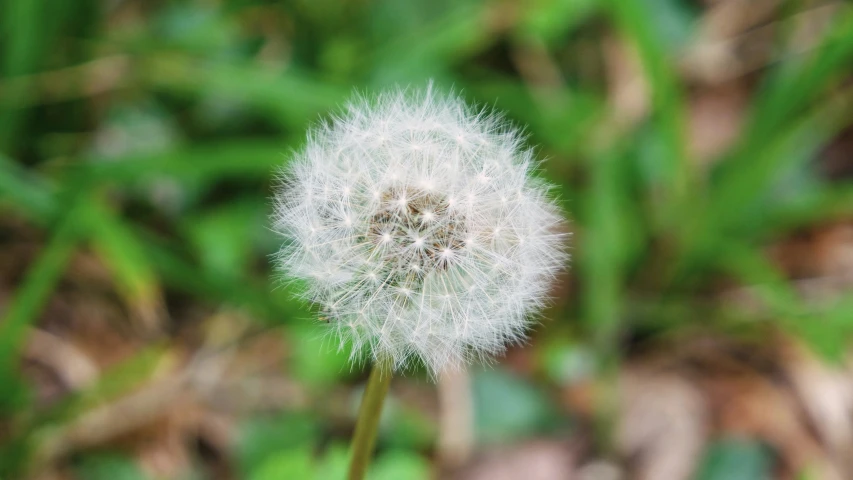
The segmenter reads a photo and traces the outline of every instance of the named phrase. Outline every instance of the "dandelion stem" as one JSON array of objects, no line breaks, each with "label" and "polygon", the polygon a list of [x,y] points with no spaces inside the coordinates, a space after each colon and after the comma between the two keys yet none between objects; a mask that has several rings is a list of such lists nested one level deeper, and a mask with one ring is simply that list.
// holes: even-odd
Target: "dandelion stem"
[{"label": "dandelion stem", "polygon": [[348,476],[349,480],[360,480],[364,479],[374,450],[379,422],[384,401],[390,386],[392,372],[389,361],[378,361],[374,364],[363,396],[351,445],[352,454]]}]

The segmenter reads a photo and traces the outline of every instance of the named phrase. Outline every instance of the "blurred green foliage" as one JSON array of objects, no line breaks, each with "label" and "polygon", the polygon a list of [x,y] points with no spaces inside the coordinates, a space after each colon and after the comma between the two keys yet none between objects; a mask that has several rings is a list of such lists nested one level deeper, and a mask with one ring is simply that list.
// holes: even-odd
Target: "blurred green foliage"
[{"label": "blurred green foliage", "polygon": [[719,441],[709,447],[703,463],[697,476],[697,480],[771,480],[771,457],[769,448],[759,443],[733,438]]},{"label": "blurred green foliage", "polygon": [[[839,357],[853,331],[853,310],[848,299],[816,309],[804,304],[759,247],[812,222],[853,214],[853,186],[827,180],[810,168],[821,147],[853,122],[853,92],[840,82],[853,63],[853,17],[847,9],[837,16],[817,47],[765,68],[738,142],[710,167],[700,167],[688,148],[686,86],[677,69],[682,47],[697,36],[697,6],[686,0],[537,0],[519,3],[471,0],[338,2],[333,0],[105,1],[0,0],[0,213],[37,228],[45,240],[37,256],[6,302],[0,329],[0,405],[17,426],[1,457],[0,471],[25,472],[41,433],[69,421],[87,405],[100,403],[129,388],[110,383],[110,373],[88,392],[44,413],[30,409],[31,395],[15,369],[28,331],[67,269],[75,250],[91,250],[110,269],[124,301],[133,309],[149,310],[165,290],[216,307],[245,309],[264,326],[283,326],[295,349],[288,373],[320,392],[354,376],[345,357],[308,326],[312,314],[271,277],[270,260],[279,243],[266,222],[275,172],[300,145],[309,125],[332,114],[353,92],[376,92],[393,85],[423,85],[429,78],[475,102],[501,110],[526,129],[544,159],[542,174],[552,182],[573,222],[573,290],[556,300],[543,327],[567,340],[548,343],[536,362],[554,384],[593,373],[618,355],[620,340],[632,332],[661,336],[681,328],[710,328],[734,333],[771,319],[829,357]],[[249,419],[237,449],[244,478],[336,478],[345,466],[346,450],[339,444],[317,452],[322,420],[302,415],[271,421]],[[478,434],[487,440],[504,441],[549,430],[553,408],[541,389],[496,370],[476,375]],[[650,115],[630,124],[614,117],[604,84],[601,45],[617,35],[636,49],[651,96]],[[417,416],[402,417],[404,441],[380,454],[371,479],[426,478],[430,467],[423,452],[431,432]],[[769,311],[758,315],[727,304],[707,308],[697,293],[709,290],[723,278],[755,287]],[[759,478],[730,468],[763,469],[761,455],[723,444],[709,453],[706,478]],[[121,457],[93,455],[78,463],[81,478],[137,479],[142,474]],[[557,68],[558,84],[536,84],[519,67],[518,56],[538,56]],[[149,376],[154,346],[118,369],[137,364],[124,382],[140,382]]]}]

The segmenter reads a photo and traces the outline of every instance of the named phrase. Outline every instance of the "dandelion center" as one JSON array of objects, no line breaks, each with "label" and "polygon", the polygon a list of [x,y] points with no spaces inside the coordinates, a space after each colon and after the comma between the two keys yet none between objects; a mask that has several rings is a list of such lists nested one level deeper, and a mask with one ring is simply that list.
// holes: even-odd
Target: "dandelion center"
[{"label": "dandelion center", "polygon": [[385,285],[408,292],[420,292],[424,277],[435,271],[448,269],[448,258],[464,246],[467,234],[462,214],[451,211],[447,197],[441,193],[408,187],[404,188],[390,188],[381,193],[376,211],[370,219],[364,244],[369,248],[368,256],[380,264],[380,271]]}]

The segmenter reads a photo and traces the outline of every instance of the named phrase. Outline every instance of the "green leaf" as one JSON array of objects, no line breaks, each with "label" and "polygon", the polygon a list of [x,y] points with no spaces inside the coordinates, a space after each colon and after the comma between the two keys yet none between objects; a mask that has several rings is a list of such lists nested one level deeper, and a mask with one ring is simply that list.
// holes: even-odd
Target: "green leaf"
[{"label": "green leaf", "polygon": [[301,324],[290,329],[288,333],[289,343],[293,349],[293,356],[289,364],[295,377],[301,381],[310,385],[319,386],[330,385],[344,378],[352,375],[353,370],[350,364],[348,350],[339,350],[337,340],[331,336],[327,326],[316,320],[306,320]]},{"label": "green leaf", "polygon": [[[254,478],[273,478],[262,476],[287,468],[304,468],[305,450],[313,447],[317,443],[320,431],[317,422],[305,413],[280,415],[273,417],[256,417],[245,422],[241,427],[236,453],[241,470],[248,475],[262,475]],[[291,476],[285,475],[274,478],[310,478],[310,477]]]},{"label": "green leaf", "polygon": [[622,292],[626,267],[630,252],[630,243],[636,241],[639,231],[630,228],[630,214],[632,206],[624,197],[624,191],[621,187],[620,172],[626,165],[625,158],[616,152],[604,152],[590,159],[591,180],[581,212],[584,225],[580,240],[586,252],[578,261],[578,270],[585,284],[582,300],[585,320],[601,348],[610,350],[617,329],[622,309]]},{"label": "green leaf", "polygon": [[431,478],[430,465],[426,459],[412,452],[401,450],[391,450],[378,457],[371,466],[367,476],[369,480],[399,480],[397,479],[426,480]]},{"label": "green leaf", "polygon": [[787,123],[797,120],[802,109],[815,102],[816,98],[828,85],[831,80],[846,71],[853,56],[853,12],[843,8],[841,13],[834,19],[834,23],[814,50],[803,58],[797,58],[785,63],[770,76],[768,82],[760,91],[760,95],[755,104],[752,117],[747,129],[745,142],[747,150],[766,142],[768,138],[776,137],[778,130],[785,127]]},{"label": "green leaf", "polygon": [[597,358],[592,350],[581,344],[571,343],[562,338],[551,338],[547,343],[537,350],[543,369],[551,381],[558,385],[568,385],[591,378],[597,371]]},{"label": "green leaf", "polygon": [[[652,92],[652,100],[655,118],[660,122],[659,126],[665,149],[659,160],[667,176],[667,181],[661,187],[665,190],[664,205],[678,205],[687,193],[692,181],[691,163],[687,155],[686,112],[683,89],[678,80],[673,62],[673,56],[668,46],[673,44],[666,35],[667,30],[660,28],[660,23],[648,20],[649,5],[645,2],[637,0],[610,0],[609,5],[618,24],[626,35],[631,39],[636,47]],[[677,14],[666,18],[672,19],[674,25],[682,25],[687,22],[683,19],[679,20]],[[669,6],[670,2],[660,0],[653,3],[663,6]],[[663,12],[671,11],[664,7]]]},{"label": "green leaf", "polygon": [[[529,86],[515,80],[491,78],[474,82],[463,83],[466,92],[473,92],[483,105],[494,104],[496,109],[507,113],[508,117],[527,127],[531,135],[531,144],[543,143],[550,150],[568,154],[576,154],[585,150],[589,142],[590,131],[596,124],[604,110],[604,100],[587,92],[563,89],[548,98],[548,102],[539,101],[532,96]],[[565,162],[547,161],[544,166],[551,169],[566,168]]]},{"label": "green leaf", "polygon": [[541,392],[525,381],[500,370],[484,370],[474,373],[472,384],[475,418],[475,432],[480,441],[490,443],[516,441],[520,438],[538,433],[553,426],[554,413],[553,406]]},{"label": "green leaf", "polygon": [[517,27],[517,32],[523,36],[533,36],[548,42],[554,41],[574,28],[580,25],[592,15],[598,6],[598,0],[535,0],[520,5],[524,8],[522,18]]},{"label": "green leaf", "polygon": [[191,219],[185,222],[188,237],[203,268],[211,274],[233,279],[238,279],[244,277],[253,252],[257,250],[257,232],[263,233],[268,222],[266,207],[263,203],[251,201],[238,201],[216,209],[210,209],[202,215]]},{"label": "green leaf", "polygon": [[42,178],[23,168],[11,159],[0,154],[0,202],[9,202],[17,209],[22,210],[29,217],[40,223],[46,222],[54,213],[53,190]]},{"label": "green leaf", "polygon": [[415,450],[428,449],[433,446],[437,437],[437,426],[432,418],[426,414],[419,406],[408,404],[392,397],[386,400],[381,422],[380,431],[383,446],[390,449]]},{"label": "green leaf", "polygon": [[126,184],[154,178],[169,178],[177,180],[199,180],[210,182],[225,178],[230,180],[241,179],[266,179],[278,168],[285,164],[288,145],[282,142],[266,140],[235,140],[226,142],[206,144],[160,152],[133,154],[104,161],[95,160],[84,164],[70,164],[67,169],[69,174],[84,179],[92,184]]},{"label": "green leaf", "polygon": [[[150,232],[135,226],[126,225],[127,230],[119,236],[135,239],[143,251],[142,257],[152,266],[155,276],[161,278],[169,286],[204,298],[247,308],[260,317],[279,323],[289,320],[294,314],[305,314],[305,307],[294,299],[292,293],[283,288],[275,289],[269,283],[250,280],[235,282],[231,279],[214,274],[194,265],[176,252],[177,248]],[[219,158],[215,149],[191,149],[192,154],[179,155],[180,159],[175,161],[169,154],[138,157],[127,165],[100,164],[72,167],[74,180],[65,180],[72,185],[87,185],[91,182],[132,181],[151,169],[173,169],[177,176],[209,175],[230,174],[235,171],[232,163],[235,152],[243,151],[239,145],[234,151],[224,144]],[[26,188],[17,189],[18,194],[13,198],[15,207],[27,213],[38,223],[47,224],[61,214],[63,219],[67,218],[68,212],[62,212],[58,198],[46,187],[46,183],[16,168],[12,168],[11,182],[26,178]],[[266,177],[269,173],[269,156],[258,155],[264,166],[253,170],[253,175]],[[116,225],[117,219],[105,218],[113,213],[102,208],[98,214],[105,217],[103,221]],[[33,209],[28,201],[30,197],[39,199],[38,207]],[[93,212],[86,210],[77,221],[85,221]],[[3,167],[9,165],[0,161],[0,182],[2,177]],[[212,161],[205,164],[208,152]],[[85,238],[88,231],[80,233]],[[269,153],[264,147],[260,150]]]},{"label": "green leaf", "polygon": [[699,204],[708,206],[704,209],[693,209],[694,215],[685,217],[685,253],[679,258],[681,270],[708,267],[710,263],[724,263],[725,256],[717,254],[720,245],[734,241],[751,242],[766,234],[773,226],[772,219],[789,208],[789,202],[820,187],[813,182],[788,183],[801,189],[797,191],[781,188],[786,178],[808,168],[808,162],[813,159],[829,139],[852,121],[849,107],[853,102],[853,90],[841,96],[836,96],[812,108],[807,115],[798,117],[760,144],[748,145],[736,150],[715,176],[706,201]]},{"label": "green leaf", "polygon": [[730,245],[721,253],[726,259],[725,264],[741,283],[750,286],[750,291],[766,310],[768,316],[804,342],[827,361],[841,363],[853,337],[853,302],[844,298],[836,300],[826,300],[817,304],[804,301],[778,268],[760,253],[754,250]]},{"label": "green leaf", "polygon": [[250,63],[215,61],[204,61],[183,55],[155,55],[145,59],[141,67],[143,82],[152,88],[203,97],[222,97],[242,102],[280,124],[284,128],[302,130],[309,121],[315,120],[318,115],[338,106],[350,93],[349,89],[325,83],[319,79],[292,70],[282,73],[264,69]]},{"label": "green leaf", "polygon": [[87,480],[145,480],[148,478],[130,458],[123,456],[102,454],[84,457],[74,469],[78,477]]},{"label": "green leaf", "polygon": [[843,366],[849,352],[853,338],[853,302],[847,298],[824,302],[820,305],[815,306],[804,314],[798,316],[782,317],[783,326],[805,342],[814,352],[822,357],[825,361],[833,363],[839,367]]},{"label": "green leaf", "polygon": [[[44,11],[47,7],[47,2],[43,0],[8,0],[2,4],[3,14],[0,18],[0,32],[4,41],[0,46],[0,80],[28,73],[37,67],[44,40]],[[7,108],[0,102],[0,151],[11,151],[11,147],[18,139],[14,136],[20,127],[22,111],[15,109]],[[14,83],[12,92],[6,91],[0,99],[27,95],[32,86],[27,83]]]},{"label": "green leaf", "polygon": [[[49,242],[44,248],[36,262],[31,266],[23,282],[8,303],[3,320],[0,323],[0,384],[13,384],[15,365],[26,338],[28,329],[36,319],[62,275],[78,243],[80,226],[84,223],[84,211],[78,199],[71,201],[70,209],[55,230]],[[8,396],[0,396],[0,402],[8,400]]]},{"label": "green leaf", "polygon": [[118,287],[128,303],[148,328],[157,329],[157,318],[162,308],[162,300],[158,279],[145,254],[145,248],[130,228],[97,201],[93,201],[89,208],[88,231],[90,240],[103,261],[112,271]]},{"label": "green leaf", "polygon": [[336,479],[343,479],[347,477],[349,462],[349,458],[348,447],[344,445],[335,443],[330,446],[318,464],[315,473],[315,480]]},{"label": "green leaf", "polygon": [[792,231],[813,225],[853,217],[853,185],[841,184],[834,184],[830,185],[824,185],[780,206],[773,215],[767,219],[767,233],[771,235],[780,235],[784,232]]},{"label": "green leaf", "polygon": [[277,452],[259,464],[251,472],[247,477],[251,480],[279,480],[288,478],[299,479],[308,479],[315,478],[312,454],[310,446],[302,446]]},{"label": "green leaf", "polygon": [[711,224],[719,233],[730,233],[732,228],[737,228],[772,213],[779,201],[771,196],[772,189],[786,173],[806,165],[835,134],[853,121],[849,108],[853,103],[853,94],[849,93],[844,96],[836,96],[812,108],[807,115],[798,117],[760,144],[737,152],[716,178],[711,191]]},{"label": "green leaf", "polygon": [[[453,3],[441,13],[441,17],[423,25],[417,25],[407,29],[399,36],[383,43],[375,52],[373,79],[374,84],[384,86],[395,82],[402,83],[411,81],[422,82],[424,78],[434,77],[456,62],[468,57],[484,48],[497,39],[491,34],[487,22],[489,13],[488,4],[474,4],[466,2]],[[390,2],[395,10],[400,6],[399,2]]]},{"label": "green leaf", "polygon": [[773,478],[771,473],[772,459],[769,449],[758,442],[741,439],[730,438],[715,442],[708,449],[697,476],[697,480],[769,480]]}]

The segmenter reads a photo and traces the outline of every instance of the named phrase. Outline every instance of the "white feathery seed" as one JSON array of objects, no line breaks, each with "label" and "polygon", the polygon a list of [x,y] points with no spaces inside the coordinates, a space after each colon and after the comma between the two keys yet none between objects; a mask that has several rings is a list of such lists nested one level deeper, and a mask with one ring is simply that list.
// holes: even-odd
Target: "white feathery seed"
[{"label": "white feathery seed", "polygon": [[304,297],[318,305],[343,349],[351,343],[353,358],[389,359],[398,370],[419,358],[432,374],[505,351],[506,346],[523,340],[532,317],[542,307],[552,281],[567,260],[562,214],[548,194],[549,186],[531,175],[536,165],[532,150],[523,146],[523,137],[497,114],[469,108],[459,97],[439,95],[431,87],[419,92],[401,90],[351,103],[342,115],[316,129],[285,170],[275,198],[275,229],[287,239],[278,256],[279,266],[290,277],[304,280]]}]

